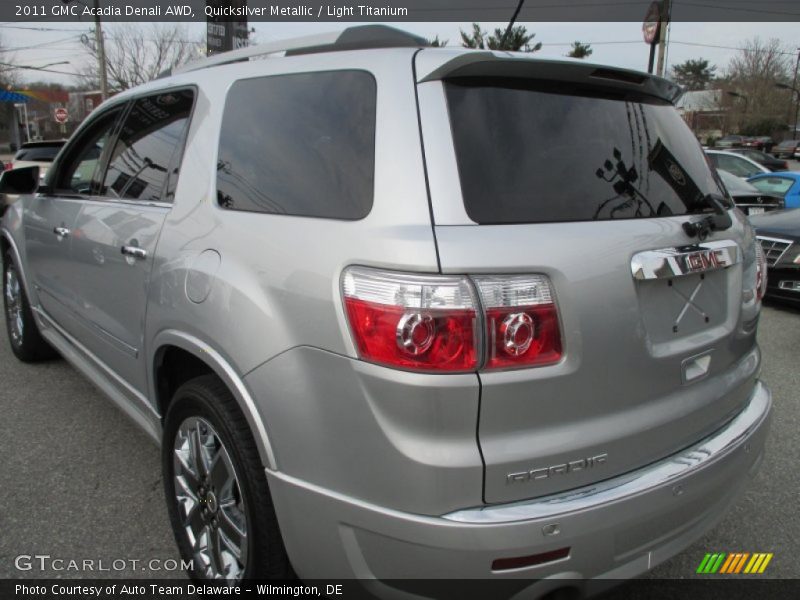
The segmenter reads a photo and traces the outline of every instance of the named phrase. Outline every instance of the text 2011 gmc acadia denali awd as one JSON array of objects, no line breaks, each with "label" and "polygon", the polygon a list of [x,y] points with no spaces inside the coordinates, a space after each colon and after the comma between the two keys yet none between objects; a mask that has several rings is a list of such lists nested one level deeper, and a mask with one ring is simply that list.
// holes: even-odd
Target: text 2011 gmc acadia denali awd
[{"label": "text 2011 gmc acadia denali awd", "polygon": [[161,443],[167,504],[178,545],[199,578],[354,577],[387,581],[437,577],[545,580],[549,577],[634,577],[683,549],[714,524],[760,462],[769,420],[771,393],[758,379],[760,356],[756,336],[766,266],[753,234],[672,105],[681,90],[666,80],[616,68],[501,52],[425,48],[422,40],[392,29],[368,27],[218,55],[108,100],[89,117],[62,150],[41,187],[34,167],[5,173],[0,189],[21,194],[2,219],[5,313],[13,352],[25,362],[60,352]]}]

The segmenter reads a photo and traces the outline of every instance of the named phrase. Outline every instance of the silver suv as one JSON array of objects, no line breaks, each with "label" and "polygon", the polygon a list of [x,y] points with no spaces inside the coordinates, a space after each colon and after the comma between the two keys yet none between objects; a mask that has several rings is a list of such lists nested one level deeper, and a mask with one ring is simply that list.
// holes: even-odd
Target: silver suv
[{"label": "silver suv", "polygon": [[[3,216],[5,314],[13,353],[26,362],[58,353],[70,360],[161,445],[167,505],[180,552],[194,563],[194,577],[235,579],[256,577],[463,578],[525,579],[542,592],[569,578],[624,578],[642,573],[686,547],[714,524],[760,463],[769,421],[771,394],[759,380],[760,353],[755,340],[766,270],[751,228],[733,204],[672,104],[681,91],[670,82],[628,70],[500,52],[424,48],[424,40],[386,28],[369,27],[217,55],[111,99],[91,115],[61,151],[41,188],[34,168],[6,172],[1,191],[22,195]],[[393,583],[374,584],[372,590],[383,595]]]}]

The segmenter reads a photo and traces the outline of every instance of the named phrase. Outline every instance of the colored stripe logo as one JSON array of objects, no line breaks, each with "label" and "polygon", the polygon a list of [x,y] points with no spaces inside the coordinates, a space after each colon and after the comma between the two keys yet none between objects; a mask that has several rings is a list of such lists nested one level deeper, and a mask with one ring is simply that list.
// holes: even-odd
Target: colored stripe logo
[{"label": "colored stripe logo", "polygon": [[759,574],[764,573],[773,556],[773,553],[706,553],[703,559],[697,569],[696,573],[701,574]]}]

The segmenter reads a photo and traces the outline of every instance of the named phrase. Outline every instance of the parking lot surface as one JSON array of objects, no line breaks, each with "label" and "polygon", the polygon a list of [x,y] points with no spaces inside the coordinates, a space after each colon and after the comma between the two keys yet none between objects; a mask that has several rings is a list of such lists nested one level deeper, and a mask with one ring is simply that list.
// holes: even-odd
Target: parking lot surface
[{"label": "parking lot surface", "polygon": [[[152,441],[62,359],[36,365],[21,364],[11,355],[4,331],[0,333],[0,438],[2,451],[0,497],[0,577],[181,577],[182,573],[164,571],[165,560],[178,558],[164,506],[158,450]],[[800,453],[800,410],[797,392],[800,387],[797,353],[800,346],[800,311],[777,306],[764,308],[759,336],[764,355],[763,378],[774,392],[773,424],[762,469],[716,528],[675,558],[655,568],[649,576],[664,578],[692,578],[706,552],[771,552],[775,555],[763,577],[800,578],[800,564],[796,559],[797,541],[800,537],[800,519],[796,510],[800,478],[795,459]],[[15,566],[16,556],[37,554],[68,560],[90,559],[109,567],[113,561],[126,560],[124,568],[100,572],[48,568],[19,571]]]}]

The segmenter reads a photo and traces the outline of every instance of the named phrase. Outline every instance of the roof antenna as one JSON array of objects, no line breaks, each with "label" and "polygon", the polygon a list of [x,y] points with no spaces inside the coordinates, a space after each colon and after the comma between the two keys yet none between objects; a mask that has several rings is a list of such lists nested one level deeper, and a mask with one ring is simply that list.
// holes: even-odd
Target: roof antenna
[{"label": "roof antenna", "polygon": [[511,32],[516,20],[523,5],[525,0],[520,0],[503,36],[501,40],[499,50],[504,50],[506,42]]}]

